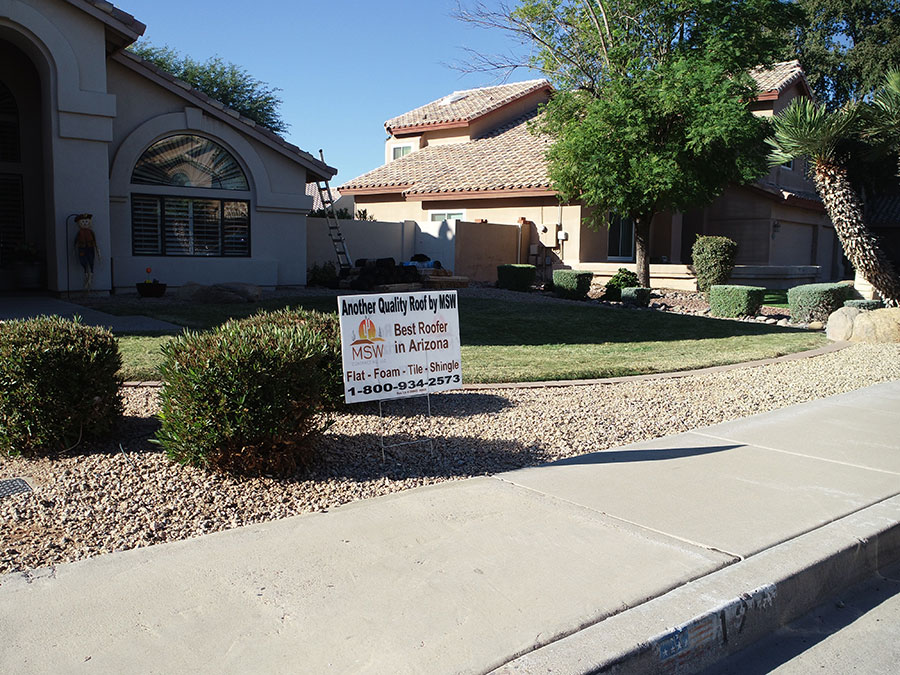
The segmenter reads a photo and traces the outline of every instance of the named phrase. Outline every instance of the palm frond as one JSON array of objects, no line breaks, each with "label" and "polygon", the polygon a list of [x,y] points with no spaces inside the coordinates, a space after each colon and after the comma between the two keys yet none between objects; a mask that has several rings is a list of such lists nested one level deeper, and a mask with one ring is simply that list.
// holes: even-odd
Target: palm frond
[{"label": "palm frond", "polygon": [[837,111],[830,112],[806,98],[798,98],[793,100],[789,106],[775,117],[773,128],[775,133],[767,141],[772,148],[769,157],[770,164],[774,166],[806,155],[815,163],[823,162],[828,163],[837,161],[841,146],[855,135],[859,120],[859,111],[857,106],[849,106]]}]

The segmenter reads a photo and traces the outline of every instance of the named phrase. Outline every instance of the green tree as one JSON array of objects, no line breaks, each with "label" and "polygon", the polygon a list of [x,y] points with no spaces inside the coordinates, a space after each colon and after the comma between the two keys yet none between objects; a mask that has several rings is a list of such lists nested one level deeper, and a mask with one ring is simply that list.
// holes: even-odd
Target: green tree
[{"label": "green tree", "polygon": [[[506,29],[532,51],[527,64],[549,76],[558,89],[535,128],[556,139],[548,152],[550,178],[562,200],[582,202],[601,214],[613,211],[634,220],[637,270],[641,285],[649,285],[650,223],[655,214],[666,211],[681,211],[708,204],[729,185],[749,182],[765,173],[765,122],[753,116],[745,104],[756,93],[749,69],[770,62],[784,51],[783,35],[800,19],[795,4],[778,0],[680,0],[662,3],[645,0],[522,0],[514,10],[490,11],[482,5],[459,13],[461,18],[487,27]],[[514,58],[479,57],[475,68],[517,68]]]},{"label": "green tree", "polygon": [[867,123],[864,132],[865,138],[883,152],[892,155],[897,162],[897,176],[900,177],[900,70],[892,70],[885,76],[883,85],[876,93],[871,104],[868,108]]},{"label": "green tree", "polygon": [[877,88],[885,72],[900,65],[900,3],[896,0],[798,0],[805,15],[805,21],[797,32],[797,50],[811,87],[820,103],[834,111],[849,102],[863,100]]},{"label": "green tree", "polygon": [[865,224],[863,206],[858,190],[852,182],[848,168],[853,151],[859,152],[856,142],[860,134],[865,135],[864,118],[858,105],[850,105],[838,110],[828,111],[826,107],[803,98],[797,98],[775,118],[774,137],[767,141],[771,147],[770,164],[776,165],[805,156],[810,160],[812,177],[846,255],[853,267],[879,292],[888,306],[900,306],[900,280],[891,262],[872,233]]},{"label": "green tree", "polygon": [[157,47],[146,41],[141,41],[129,47],[135,54],[188,83],[199,91],[231,108],[260,125],[278,133],[287,132],[288,126],[281,117],[279,109],[282,101],[276,94],[280,90],[252,77],[244,68],[216,57],[200,62],[188,56],[183,56],[167,46]]}]

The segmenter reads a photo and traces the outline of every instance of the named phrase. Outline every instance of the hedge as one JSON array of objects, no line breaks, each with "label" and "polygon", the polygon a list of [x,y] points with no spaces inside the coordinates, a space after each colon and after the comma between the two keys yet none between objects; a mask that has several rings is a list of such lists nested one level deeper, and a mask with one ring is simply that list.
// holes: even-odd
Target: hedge
[{"label": "hedge", "polygon": [[112,430],[120,418],[122,407],[119,394],[121,359],[116,340],[108,330],[53,316],[0,322],[0,451],[8,455],[31,455],[68,449],[83,439],[103,436]]},{"label": "hedge", "polygon": [[593,273],[589,271],[569,270],[558,269],[553,271],[553,276],[554,292],[558,297],[577,300],[582,300],[586,299],[593,279]]},{"label": "hedge", "polygon": [[734,268],[734,262],[737,251],[737,243],[727,237],[698,235],[692,249],[692,262],[697,281],[698,290],[707,294],[712,285],[726,285]]},{"label": "hedge", "polygon": [[536,266],[528,264],[505,264],[497,266],[497,273],[498,277],[497,286],[501,288],[518,291],[528,291],[534,283],[536,276]]},{"label": "hedge", "polygon": [[857,299],[851,299],[845,301],[843,306],[848,307],[853,307],[865,311],[880,309],[884,307],[883,301],[879,300]]},{"label": "hedge", "polygon": [[617,301],[621,300],[621,289],[631,287],[639,287],[640,282],[636,273],[625,268],[619,268],[615,275],[605,284],[605,291],[603,299],[610,301]]},{"label": "hedge", "polygon": [[625,303],[643,307],[647,307],[649,304],[651,293],[651,289],[643,287],[626,287],[621,290],[621,300]]},{"label": "hedge", "polygon": [[791,320],[796,323],[805,323],[813,321],[826,321],[831,313],[842,307],[853,291],[852,286],[840,283],[817,283],[797,286],[788,290],[788,302],[791,314]]},{"label": "hedge", "polygon": [[762,287],[734,285],[713,285],[709,291],[710,312],[713,316],[725,317],[755,316],[759,310],[764,300],[766,289]]}]

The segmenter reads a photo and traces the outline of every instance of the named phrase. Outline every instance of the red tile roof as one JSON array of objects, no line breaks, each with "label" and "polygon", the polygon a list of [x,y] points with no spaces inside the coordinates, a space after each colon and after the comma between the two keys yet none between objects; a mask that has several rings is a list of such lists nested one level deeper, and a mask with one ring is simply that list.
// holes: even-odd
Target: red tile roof
[{"label": "red tile roof", "polygon": [[389,120],[384,125],[389,133],[412,128],[424,128],[451,123],[465,124],[535,91],[552,88],[550,83],[544,79],[526,81],[458,91]]},{"label": "red tile roof", "polygon": [[341,193],[355,193],[360,191],[401,192],[414,199],[425,195],[477,193],[500,191],[534,191],[552,194],[544,156],[550,139],[530,133],[529,124],[538,114],[535,110],[484,136],[462,143],[434,145],[421,149],[367,173],[340,186]]}]

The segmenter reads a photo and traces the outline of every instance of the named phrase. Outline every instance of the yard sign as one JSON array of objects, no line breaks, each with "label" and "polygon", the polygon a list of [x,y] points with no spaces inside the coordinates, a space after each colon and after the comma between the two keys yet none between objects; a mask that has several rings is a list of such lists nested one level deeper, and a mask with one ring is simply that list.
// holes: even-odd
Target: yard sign
[{"label": "yard sign", "polygon": [[455,290],[426,292],[343,296],[337,298],[340,322],[345,400],[349,403],[423,395],[439,391],[461,388],[462,380],[457,294]]}]

